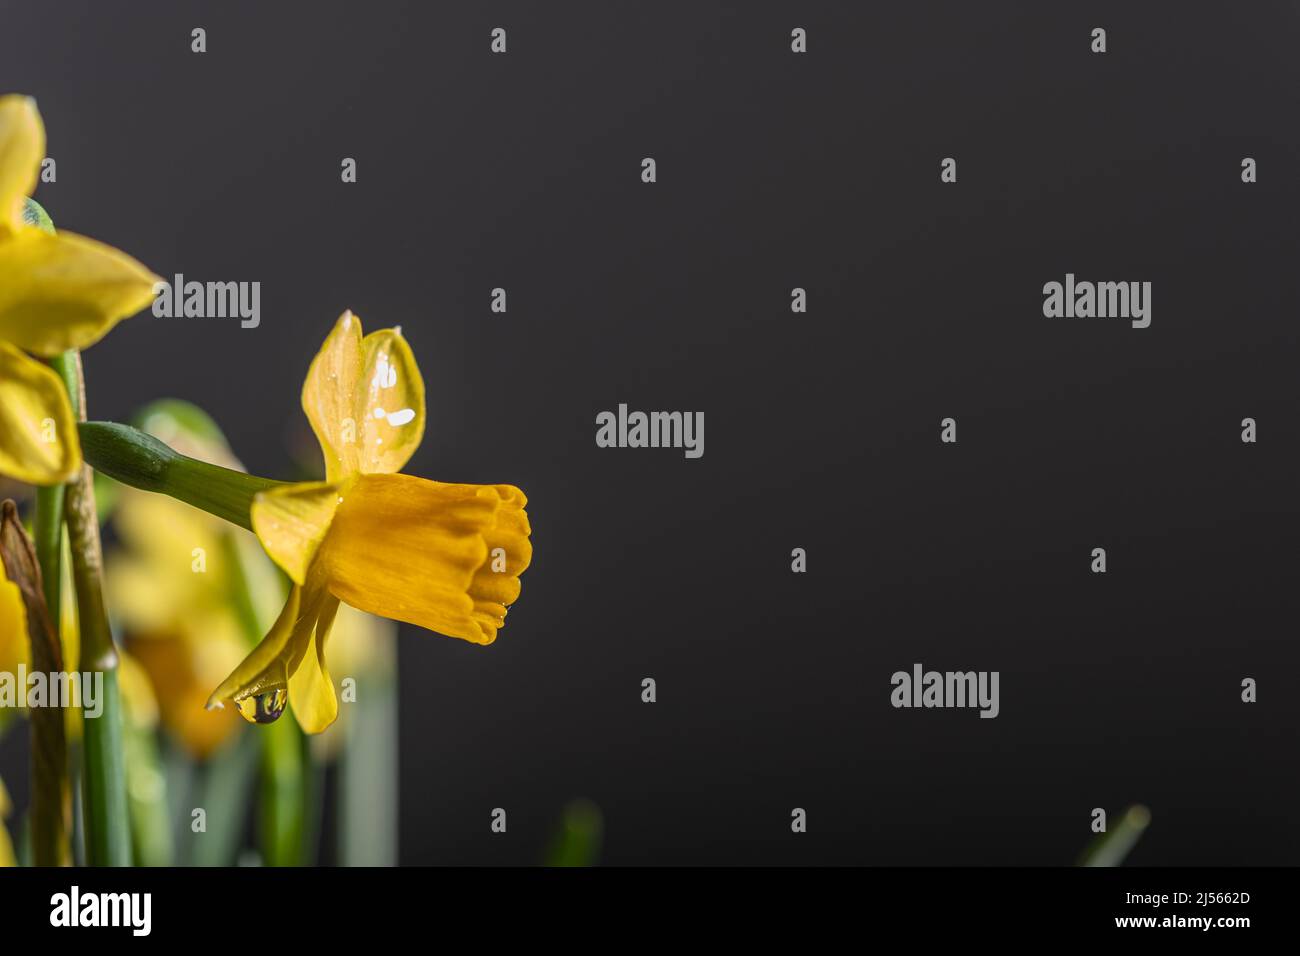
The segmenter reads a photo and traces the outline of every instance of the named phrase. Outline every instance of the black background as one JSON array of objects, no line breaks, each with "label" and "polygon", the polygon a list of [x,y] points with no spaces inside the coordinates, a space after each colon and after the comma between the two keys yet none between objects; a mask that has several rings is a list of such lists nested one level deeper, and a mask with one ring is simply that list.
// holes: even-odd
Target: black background
[{"label": "black background", "polygon": [[[120,419],[162,394],[193,400],[212,412],[251,471],[285,477],[305,429],[297,397],[309,360],[344,307],[373,328],[401,324],[428,384],[428,436],[407,471],[444,480],[518,483],[529,495],[536,558],[498,642],[487,649],[402,629],[402,862],[535,863],[566,800],[590,796],[607,816],[606,863],[1058,864],[1072,862],[1089,838],[1090,809],[1147,802],[1154,823],[1130,859],[1141,864],[1296,864],[1296,454],[1298,76],[1295,3],[360,3],[6,2],[0,5],[0,88],[37,97],[59,178],[36,193],[59,226],[114,243],[164,276],[262,282],[262,322],[133,318],[86,355],[92,417]],[[928,668],[1001,671],[1001,715],[891,709],[889,675],[920,661]],[[1142,331],[1121,320],[1044,319],[1041,286],[1069,271],[1083,279],[1152,281],[1153,325]],[[705,412],[705,453],[596,449],[594,416],[616,406]],[[490,834],[489,810],[508,809],[510,833]],[[959,443],[940,444],[939,419],[958,419]],[[1089,573],[1091,548],[1107,548],[1109,573]],[[509,313],[489,312],[492,287],[508,289]],[[1241,157],[1258,159],[1259,183],[1240,182]],[[788,309],[793,286],[809,290],[806,316]],[[1259,444],[1239,441],[1244,416],[1259,420]],[[508,29],[509,53],[488,51],[494,26]],[[808,54],[790,53],[792,27],[808,29]],[[958,159],[958,184],[939,183],[944,156]],[[357,158],[359,183],[340,183],[342,157]],[[1109,53],[1089,52],[1094,26],[1108,29]],[[789,832],[794,806],[808,809],[809,833]],[[1259,680],[1259,703],[1239,701],[1244,676]],[[794,546],[808,548],[808,574],[789,571]],[[189,52],[194,26],[207,29],[208,53]],[[658,703],[640,703],[644,676],[658,680]],[[639,181],[644,156],[658,160],[658,183]]]}]

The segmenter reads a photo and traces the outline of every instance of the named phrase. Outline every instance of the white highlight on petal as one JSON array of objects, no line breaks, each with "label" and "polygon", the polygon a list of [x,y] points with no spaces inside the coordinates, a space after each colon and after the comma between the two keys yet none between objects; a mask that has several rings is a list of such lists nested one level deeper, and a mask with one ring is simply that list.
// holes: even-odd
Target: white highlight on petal
[{"label": "white highlight on petal", "polygon": [[397,427],[407,424],[414,420],[416,414],[414,409],[406,408],[390,413],[386,412],[382,407],[377,407],[373,409],[373,417],[377,419],[385,419],[390,426]]},{"label": "white highlight on petal", "polygon": [[380,356],[376,362],[373,383],[380,388],[391,388],[397,385],[397,369],[391,364],[386,356]]}]

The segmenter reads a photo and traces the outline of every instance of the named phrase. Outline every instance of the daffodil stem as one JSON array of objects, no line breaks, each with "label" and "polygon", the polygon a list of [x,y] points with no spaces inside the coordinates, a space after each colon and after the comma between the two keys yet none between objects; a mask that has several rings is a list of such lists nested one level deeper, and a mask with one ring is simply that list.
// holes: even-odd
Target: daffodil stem
[{"label": "daffodil stem", "polygon": [[349,866],[396,866],[398,861],[398,710],[396,666],[392,650],[385,649],[356,679],[361,691],[351,705],[344,728],[345,740],[339,759],[337,782],[338,793],[337,842],[340,865]]},{"label": "daffodil stem", "polygon": [[63,512],[65,487],[61,485],[45,486],[36,488],[36,507],[33,525],[34,538],[42,579],[44,597],[51,621],[57,629],[61,620],[61,560],[64,516]]},{"label": "daffodil stem", "polygon": [[[64,512],[69,536],[73,582],[76,594],[80,632],[79,672],[102,684],[95,711],[85,706],[87,695],[83,695],[84,757],[83,785],[87,862],[93,866],[125,866],[131,864],[131,843],[123,739],[123,718],[117,670],[118,659],[103,600],[102,551],[92,477],[89,465],[67,485]],[[80,420],[85,419],[85,392],[80,355],[70,351],[52,362],[67,384],[74,411]]]},{"label": "daffodil stem", "polygon": [[264,865],[270,866],[297,866],[303,864],[307,837],[305,812],[308,798],[303,734],[294,720],[281,720],[268,727],[262,737],[263,746],[259,833]]},{"label": "daffodil stem", "polygon": [[[68,857],[63,845],[63,799],[67,792],[67,754],[62,711],[53,720],[37,719],[31,720],[33,772],[33,780],[40,780],[39,764],[46,754],[57,754],[58,765],[54,783],[45,788],[48,792],[34,799],[32,818],[33,852],[36,865],[60,865]],[[43,595],[53,633],[51,637],[62,661],[63,650],[60,641],[62,553],[65,485],[39,486],[36,491],[36,507],[33,526],[36,555],[41,574]]]},{"label": "daffodil stem", "polygon": [[[58,635],[61,627],[62,567],[64,517],[66,485],[41,486],[36,489],[36,511],[33,526],[35,544],[42,576],[44,596],[49,615]],[[75,354],[69,352],[54,359],[50,363],[70,393],[79,387],[76,375]]]},{"label": "daffodil stem", "polygon": [[251,531],[250,508],[256,493],[284,484],[186,457],[147,433],[120,423],[83,421],[78,428],[85,460],[98,471],[132,487],[170,496]]}]

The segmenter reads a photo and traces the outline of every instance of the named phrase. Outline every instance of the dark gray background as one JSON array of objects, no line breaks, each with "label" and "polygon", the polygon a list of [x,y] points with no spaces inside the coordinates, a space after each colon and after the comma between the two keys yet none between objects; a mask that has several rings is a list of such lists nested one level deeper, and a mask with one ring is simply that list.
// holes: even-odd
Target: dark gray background
[{"label": "dark gray background", "polygon": [[[1297,473],[1296,184],[1300,175],[1298,13],[1295,3],[354,3],[5,2],[0,17],[0,88],[37,96],[60,178],[37,193],[60,226],[113,242],[165,276],[262,281],[262,324],[136,317],[87,355],[93,417],[121,419],[160,394],[194,400],[215,414],[250,470],[283,477],[304,429],[297,396],[309,360],[340,310],[352,307],[370,328],[402,324],[428,382],[429,433],[408,471],[445,480],[515,482],[529,494],[536,557],[505,630],[489,650],[407,628],[401,634],[403,862],[534,863],[565,800],[590,796],[606,811],[606,863],[1068,864],[1087,841],[1090,809],[1147,802],[1155,817],[1134,864],[1296,864]],[[1001,671],[1002,715],[891,709],[889,675],[913,664]],[[594,415],[619,404],[706,412],[706,454],[595,448]],[[1085,279],[1153,281],[1153,324],[1043,318],[1040,287],[1070,271]],[[509,836],[488,833],[493,806],[509,809]],[[942,417],[959,419],[959,444],[939,444]],[[943,156],[959,159],[959,184],[939,184]],[[488,52],[492,27],[509,29],[509,54]],[[1259,704],[1239,702],[1241,677],[1259,679]],[[1092,27],[1108,28],[1110,53],[1089,53]],[[1259,444],[1238,441],[1243,416],[1259,419]],[[794,285],[809,289],[808,315],[788,311]],[[792,806],[809,809],[809,833],[790,834]],[[809,30],[809,54],[789,52],[791,27]],[[509,313],[489,312],[491,287],[508,288]],[[359,183],[340,183],[341,157],[358,158]],[[1109,574],[1088,573],[1095,546],[1108,548]],[[788,570],[793,546],[809,549],[808,574]],[[1241,157],[1258,159],[1259,183],[1240,183]],[[657,158],[659,183],[640,183],[641,157]],[[642,677],[658,679],[659,703],[639,702]],[[207,28],[208,53],[190,53],[191,27]]]}]

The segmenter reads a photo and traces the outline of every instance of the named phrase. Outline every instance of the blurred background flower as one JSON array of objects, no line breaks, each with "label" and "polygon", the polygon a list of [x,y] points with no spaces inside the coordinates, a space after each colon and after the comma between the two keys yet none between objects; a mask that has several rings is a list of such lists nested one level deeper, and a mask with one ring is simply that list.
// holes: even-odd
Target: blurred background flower
[{"label": "blurred background flower", "polygon": [[[6,578],[3,563],[0,561],[0,673],[15,673],[19,664],[26,664],[28,657],[28,642],[26,630],[26,614],[18,586]],[[0,708],[0,727],[5,719],[5,710]]]},{"label": "blurred background flower", "polygon": [[18,865],[12,840],[6,826],[6,821],[11,812],[12,808],[7,791],[2,780],[0,780],[0,867],[9,867]]}]

